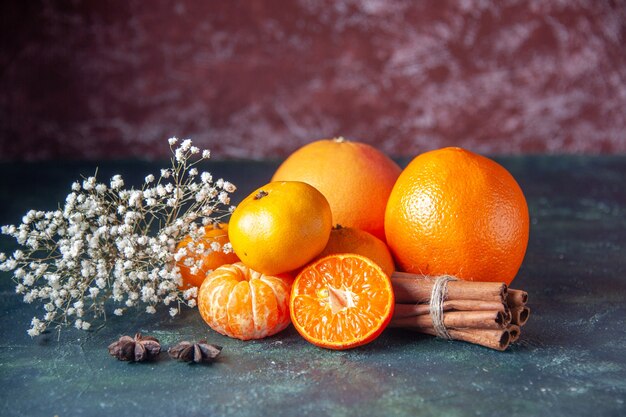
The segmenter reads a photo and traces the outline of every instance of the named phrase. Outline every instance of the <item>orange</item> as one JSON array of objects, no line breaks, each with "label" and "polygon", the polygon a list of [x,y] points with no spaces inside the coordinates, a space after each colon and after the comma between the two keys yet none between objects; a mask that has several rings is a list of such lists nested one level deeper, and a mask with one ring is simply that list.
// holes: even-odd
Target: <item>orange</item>
[{"label": "orange", "polygon": [[328,240],[332,226],[332,216],[328,202],[320,192],[306,183],[286,181],[270,183],[256,190],[241,202],[234,211],[230,219],[229,237],[234,250],[244,264],[257,271],[272,275],[290,271],[302,266],[311,260],[323,250]]},{"label": "orange", "polygon": [[[229,242],[228,235],[228,224],[222,223],[213,225],[207,226],[204,236],[196,241],[190,236],[185,237],[177,246],[177,250],[185,247],[188,251],[188,255],[184,256],[181,260],[177,262],[183,280],[182,289],[186,289],[192,287],[200,287],[208,272],[222,265],[238,262],[239,259],[234,252],[224,253],[223,246]],[[197,260],[201,261],[197,272],[193,273],[190,266],[186,266],[187,259],[191,259],[193,266]],[[211,246],[216,243],[219,245],[219,250],[213,250]]]},{"label": "orange", "polygon": [[398,179],[389,198],[385,220],[387,242],[397,262],[399,269],[410,272],[431,275],[451,274],[465,280],[511,282],[520,268],[527,247],[529,231],[529,217],[527,204],[522,191],[512,175],[503,167],[494,161],[463,149],[451,147],[432,151],[418,156],[408,164]]},{"label": "orange", "polygon": [[353,227],[364,230],[384,240],[384,216],[387,199],[396,180],[401,171],[400,167],[384,154],[371,146],[364,143],[349,141],[340,138],[329,140],[321,140],[308,144],[292,153],[280,166],[273,176],[273,181],[286,180],[303,181],[317,188],[327,199],[330,205],[333,217],[333,224],[340,224],[346,227]]},{"label": "orange", "polygon": [[250,269],[239,262],[234,264],[222,266],[209,273],[198,291],[198,308],[203,319],[213,330],[225,335],[243,340],[258,339],[272,335],[286,328],[290,324],[289,305],[289,296],[293,279],[287,275],[275,276],[265,275]]},{"label": "orange", "polygon": [[382,332],[391,319],[394,305],[394,297],[390,279],[376,263],[365,257],[354,254],[334,254],[316,261],[307,266],[298,276],[293,284],[290,300],[291,320],[298,332],[308,341],[320,347],[339,350],[356,347],[371,342]]},{"label": "orange", "polygon": [[325,248],[317,257],[320,258],[333,254],[354,253],[369,258],[378,264],[389,277],[393,272],[395,268],[392,256],[386,244],[368,232],[349,227],[345,228],[338,225],[331,232],[329,240]]}]

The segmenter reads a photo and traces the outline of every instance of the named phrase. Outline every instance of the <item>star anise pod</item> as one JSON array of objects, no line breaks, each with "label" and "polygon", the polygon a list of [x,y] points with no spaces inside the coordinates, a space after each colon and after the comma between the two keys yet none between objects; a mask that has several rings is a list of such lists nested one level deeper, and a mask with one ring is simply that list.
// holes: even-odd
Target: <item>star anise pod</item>
[{"label": "star anise pod", "polygon": [[108,346],[109,353],[113,356],[122,361],[134,361],[138,362],[152,360],[156,358],[160,352],[161,348],[159,341],[156,338],[148,336],[142,336],[141,333],[136,333],[134,337],[126,336],[119,337],[119,340],[113,343]]},{"label": "star anise pod", "polygon": [[208,363],[212,362],[220,353],[223,347],[211,344],[208,344],[206,340],[202,340],[198,342],[193,342],[183,341],[168,350],[169,356],[176,359],[188,362],[202,363],[203,362]]}]

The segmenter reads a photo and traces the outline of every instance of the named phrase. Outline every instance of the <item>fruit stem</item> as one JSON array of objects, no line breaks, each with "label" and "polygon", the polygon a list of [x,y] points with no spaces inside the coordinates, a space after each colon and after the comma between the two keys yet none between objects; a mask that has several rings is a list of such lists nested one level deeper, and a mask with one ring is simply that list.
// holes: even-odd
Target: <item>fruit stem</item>
[{"label": "fruit stem", "polygon": [[255,200],[258,200],[268,195],[268,193],[266,191],[262,190],[260,190],[254,197]]}]

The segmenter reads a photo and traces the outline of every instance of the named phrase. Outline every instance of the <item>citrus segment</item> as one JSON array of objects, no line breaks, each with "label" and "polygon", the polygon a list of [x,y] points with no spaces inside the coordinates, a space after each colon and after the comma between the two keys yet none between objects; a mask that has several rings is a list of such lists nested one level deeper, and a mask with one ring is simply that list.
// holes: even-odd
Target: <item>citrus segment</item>
[{"label": "citrus segment", "polygon": [[299,274],[293,284],[290,302],[292,322],[299,333],[308,341],[318,346],[337,350],[351,348],[365,344],[375,339],[387,325],[393,312],[394,299],[390,279],[380,267],[370,259],[354,254],[338,254],[328,256],[312,263]]}]

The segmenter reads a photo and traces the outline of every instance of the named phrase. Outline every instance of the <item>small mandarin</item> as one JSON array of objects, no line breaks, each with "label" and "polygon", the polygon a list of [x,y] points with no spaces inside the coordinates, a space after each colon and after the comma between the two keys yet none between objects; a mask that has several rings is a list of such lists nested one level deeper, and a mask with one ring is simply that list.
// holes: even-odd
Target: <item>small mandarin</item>
[{"label": "small mandarin", "polygon": [[227,336],[243,340],[258,339],[273,335],[284,329],[290,324],[289,303],[290,290],[293,280],[289,275],[285,274],[274,276],[262,274],[247,267],[241,261],[234,264],[222,266],[209,273],[198,291],[198,309],[204,321],[214,330]]},{"label": "small mandarin", "polygon": [[332,254],[353,253],[366,257],[372,260],[378,264],[388,276],[391,276],[395,268],[392,256],[386,244],[368,232],[354,228],[343,227],[336,225],[331,232],[329,240],[325,248],[318,256],[318,259]]},{"label": "small mandarin", "polygon": [[[177,250],[184,247],[188,248],[191,253],[177,262],[183,280],[182,289],[186,289],[192,287],[199,287],[205,278],[207,273],[222,265],[235,263],[240,260],[234,252],[225,253],[222,249],[225,244],[229,243],[228,234],[228,223],[220,223],[214,225],[206,226],[205,235],[201,238],[194,242],[191,236],[185,237],[177,246]],[[198,259],[202,259],[199,269],[196,273],[192,273],[191,268],[185,264],[189,258],[195,263]],[[200,244],[204,246],[204,254],[199,254],[193,252]],[[211,247],[216,242],[219,246],[219,250],[213,250]]]},{"label": "small mandarin", "polygon": [[320,192],[306,183],[294,181],[281,181],[270,183],[256,190],[241,202],[232,214],[229,227],[229,236],[233,249],[244,264],[257,271],[272,275],[291,271],[304,265],[321,252],[328,241],[332,225],[332,216],[328,202]]}]

